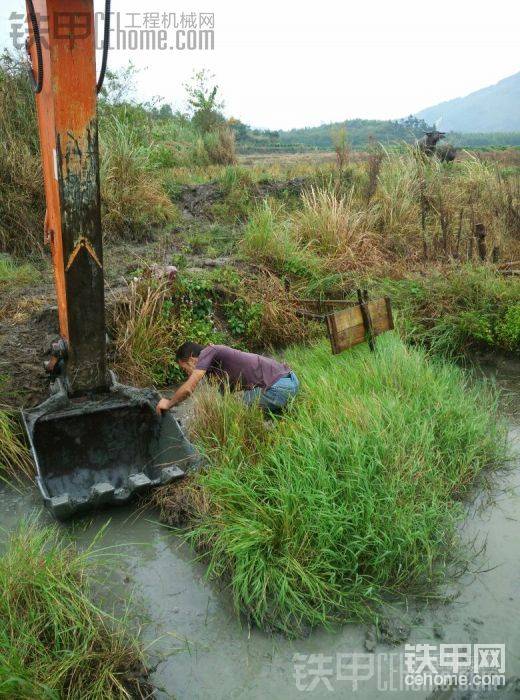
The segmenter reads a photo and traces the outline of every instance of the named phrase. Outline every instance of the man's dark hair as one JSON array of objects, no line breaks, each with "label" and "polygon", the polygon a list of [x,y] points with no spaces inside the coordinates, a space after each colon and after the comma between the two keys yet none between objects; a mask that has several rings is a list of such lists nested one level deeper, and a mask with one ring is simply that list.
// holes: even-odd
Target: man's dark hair
[{"label": "man's dark hair", "polygon": [[200,353],[201,353],[205,346],[194,342],[185,342],[177,349],[176,354],[176,360],[186,361],[191,357],[199,357]]}]

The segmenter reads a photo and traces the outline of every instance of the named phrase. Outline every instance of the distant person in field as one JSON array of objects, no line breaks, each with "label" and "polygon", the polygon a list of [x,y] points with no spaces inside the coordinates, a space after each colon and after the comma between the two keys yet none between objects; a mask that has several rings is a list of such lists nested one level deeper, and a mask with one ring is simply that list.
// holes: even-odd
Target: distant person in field
[{"label": "distant person in field", "polygon": [[176,391],[171,399],[162,398],[157,405],[156,410],[159,415],[179,404],[191,395],[199,383],[206,375],[216,378],[229,385],[232,390],[243,390],[243,401],[249,405],[257,403],[268,413],[279,413],[298,392],[299,384],[297,377],[289,366],[261,355],[240,351],[224,345],[210,345],[204,346],[194,342],[186,342],[177,349],[176,354],[177,363],[189,377]]}]

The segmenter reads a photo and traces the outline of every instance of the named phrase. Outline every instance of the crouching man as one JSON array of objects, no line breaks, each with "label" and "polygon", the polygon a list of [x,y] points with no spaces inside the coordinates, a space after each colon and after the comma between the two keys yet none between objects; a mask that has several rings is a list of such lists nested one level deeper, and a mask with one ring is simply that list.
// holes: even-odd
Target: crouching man
[{"label": "crouching man", "polygon": [[240,351],[224,345],[212,345],[204,346],[194,342],[186,342],[178,348],[176,355],[177,363],[189,377],[177,390],[171,399],[162,398],[157,405],[156,410],[159,415],[182,402],[192,394],[198,384],[205,375],[212,376],[228,384],[232,390],[244,390],[243,398],[246,404],[250,405],[257,402],[268,413],[279,413],[298,392],[299,384],[297,377],[287,365],[257,354]]}]

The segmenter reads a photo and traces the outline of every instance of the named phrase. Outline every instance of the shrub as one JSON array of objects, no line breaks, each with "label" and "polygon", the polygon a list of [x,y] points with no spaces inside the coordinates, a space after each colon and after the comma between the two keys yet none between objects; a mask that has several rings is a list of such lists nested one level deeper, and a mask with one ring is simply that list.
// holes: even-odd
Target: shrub
[{"label": "shrub", "polygon": [[504,349],[520,353],[520,303],[517,303],[506,310],[501,319],[497,322],[496,329],[496,337],[499,343]]},{"label": "shrub", "polygon": [[95,553],[90,549],[80,553],[60,537],[56,527],[43,527],[35,520],[24,522],[10,535],[0,561],[0,696],[15,698],[59,698],[82,699],[144,697],[145,686],[138,678],[143,669],[141,652],[136,640],[127,635],[125,617],[118,622],[97,608],[92,601],[92,568],[95,562]]},{"label": "shrub", "polygon": [[154,171],[150,159],[150,148],[141,142],[139,131],[125,121],[113,116],[105,121],[101,135],[101,172],[103,216],[102,221],[104,234],[110,238],[129,238],[135,240],[144,240],[149,237],[152,229],[175,218],[176,210],[164,191],[159,175]]},{"label": "shrub", "polygon": [[45,207],[43,181],[41,170],[34,95],[29,80],[25,63],[16,60],[5,51],[0,58],[0,251],[12,253],[20,256],[41,253],[43,246],[43,227]]},{"label": "shrub", "polygon": [[431,594],[447,570],[457,523],[464,510],[455,502],[467,493],[482,469],[504,458],[504,435],[496,420],[496,399],[481,387],[469,386],[457,367],[427,360],[423,352],[406,348],[397,338],[390,335],[380,338],[378,353],[371,354],[364,345],[340,356],[332,356],[325,344],[307,350],[294,348],[285,357],[301,379],[301,394],[284,418],[267,427],[258,408],[247,409],[231,395],[207,400],[193,427],[197,442],[209,462],[208,470],[194,478],[202,493],[192,505],[192,530],[186,535],[190,542],[208,554],[208,575],[228,579],[235,607],[257,625],[298,634],[306,626],[374,615],[375,606],[390,594],[417,593]]},{"label": "shrub", "polygon": [[29,451],[23,438],[20,426],[13,411],[0,408],[0,479],[11,482],[16,481],[21,481],[24,477],[31,478],[34,476],[34,466]]},{"label": "shrub", "polygon": [[149,385],[164,386],[184,377],[175,360],[175,352],[178,346],[189,340],[205,344],[222,340],[223,336],[215,328],[212,316],[212,302],[204,284],[181,278],[172,283],[155,280],[145,272],[144,276],[132,282],[125,302],[119,305],[113,322],[115,369],[124,380],[140,386]]},{"label": "shrub", "polygon": [[471,349],[483,348],[494,348],[518,353],[520,349],[518,338],[518,301],[520,297],[520,281],[504,278],[491,268],[466,266],[452,267],[439,271],[430,271],[428,275],[413,275],[401,280],[385,280],[374,284],[374,292],[390,294],[398,313],[397,318],[400,331],[405,339],[426,344],[433,351],[447,355],[458,355]]}]

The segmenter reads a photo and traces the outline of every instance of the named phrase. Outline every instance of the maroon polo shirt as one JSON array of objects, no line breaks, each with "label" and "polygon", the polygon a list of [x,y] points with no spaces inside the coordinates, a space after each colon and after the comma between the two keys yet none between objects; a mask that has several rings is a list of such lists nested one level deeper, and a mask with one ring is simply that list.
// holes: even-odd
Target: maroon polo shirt
[{"label": "maroon polo shirt", "polygon": [[202,350],[197,360],[196,369],[205,370],[207,374],[230,380],[229,385],[234,388],[249,389],[257,388],[266,389],[291,372],[290,367],[273,359],[256,354],[240,351],[224,345],[209,345]]}]

